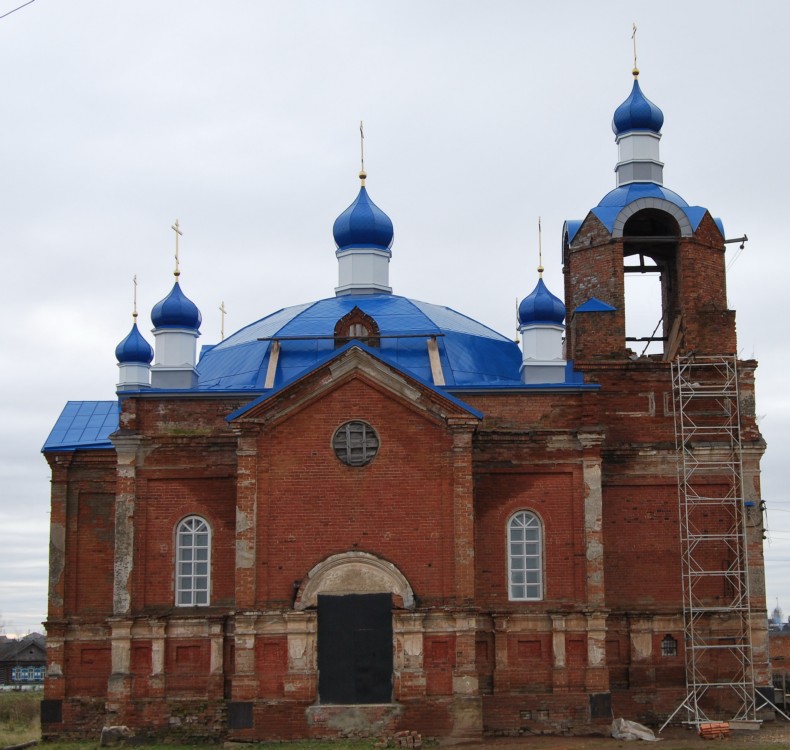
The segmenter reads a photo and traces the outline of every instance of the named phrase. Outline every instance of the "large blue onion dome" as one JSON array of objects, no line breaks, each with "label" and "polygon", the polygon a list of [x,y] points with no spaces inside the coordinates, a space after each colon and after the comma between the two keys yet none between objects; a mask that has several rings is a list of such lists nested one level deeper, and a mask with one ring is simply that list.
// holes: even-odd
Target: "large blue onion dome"
[{"label": "large blue onion dome", "polygon": [[356,199],[335,221],[333,229],[334,239],[339,250],[357,247],[374,248],[388,250],[392,244],[394,235],[393,223],[388,216],[372,202],[366,190],[364,180]]},{"label": "large blue onion dome", "polygon": [[612,123],[612,128],[616,136],[632,130],[645,130],[659,133],[663,124],[664,116],[661,110],[642,94],[638,81],[635,78],[631,94],[615,111]]},{"label": "large blue onion dome", "polygon": [[562,324],[566,313],[565,305],[561,300],[550,292],[540,277],[534,290],[520,304],[518,310],[518,317],[521,325],[538,324]]},{"label": "large blue onion dome", "polygon": [[178,281],[176,281],[170,293],[152,308],[151,319],[155,328],[182,328],[198,330],[202,322],[202,316],[196,305],[184,295],[180,288]]},{"label": "large blue onion dome", "polygon": [[116,348],[115,353],[117,359],[120,364],[150,364],[154,356],[154,350],[139,331],[135,321],[129,334],[120,342]]}]

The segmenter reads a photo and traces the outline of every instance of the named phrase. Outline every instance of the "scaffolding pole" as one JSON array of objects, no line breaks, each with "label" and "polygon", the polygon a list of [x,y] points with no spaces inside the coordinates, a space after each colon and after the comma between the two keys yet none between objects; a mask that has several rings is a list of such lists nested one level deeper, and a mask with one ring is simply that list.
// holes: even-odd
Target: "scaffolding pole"
[{"label": "scaffolding pole", "polygon": [[708,357],[691,356],[677,358],[672,364],[674,415],[679,480],[678,485],[685,640],[686,696],[661,729],[683,710],[686,722],[698,728],[703,722],[730,717],[730,721],[757,722],[751,627],[746,522],[742,484],[741,434],[737,361],[734,356]]}]

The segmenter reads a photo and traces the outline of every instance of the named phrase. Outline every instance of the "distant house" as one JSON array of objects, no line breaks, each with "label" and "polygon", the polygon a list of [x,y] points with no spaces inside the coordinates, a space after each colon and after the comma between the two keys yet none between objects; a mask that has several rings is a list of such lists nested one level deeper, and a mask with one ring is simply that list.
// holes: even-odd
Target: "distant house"
[{"label": "distant house", "polygon": [[42,634],[34,633],[17,640],[4,637],[0,637],[0,685],[20,686],[25,685],[43,685],[46,668],[46,638]]}]

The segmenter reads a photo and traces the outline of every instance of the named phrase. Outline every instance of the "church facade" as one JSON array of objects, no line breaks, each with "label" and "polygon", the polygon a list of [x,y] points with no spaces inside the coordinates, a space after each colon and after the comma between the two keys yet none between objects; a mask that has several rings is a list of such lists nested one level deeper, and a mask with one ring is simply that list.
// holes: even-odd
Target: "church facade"
[{"label": "church facade", "polygon": [[[735,313],[727,308],[723,224],[664,186],[658,147],[663,116],[635,83],[615,116],[617,186],[580,221],[567,221],[563,230],[564,303],[541,280],[519,306],[521,346],[450,308],[397,296],[388,284],[393,224],[368,196],[363,172],[359,196],[334,224],[340,278],[333,297],[276,311],[195,356],[201,313],[178,284],[152,309],[153,349],[135,326],[116,349],[120,372],[116,402],[68,402],[43,449],[52,471],[51,546],[43,735],[82,736],[108,725],[125,725],[151,735],[248,739],[385,735],[406,728],[434,737],[581,730],[618,716],[649,722],[667,718],[687,697],[686,557],[683,552],[672,362],[679,357],[736,357]],[[739,501],[748,553],[746,613],[751,625],[750,664],[757,687],[769,685],[758,467],[764,446],[754,418],[754,361],[739,361]],[[636,262],[661,274],[663,330],[655,338],[664,351],[647,356],[632,352],[625,331],[625,278]],[[700,621],[709,636],[730,640],[731,612],[717,611]],[[714,609],[733,581],[704,582],[696,594]],[[721,469],[694,485],[717,498],[730,480]],[[722,658],[715,667],[723,674],[735,668]],[[716,528],[716,506],[705,515]]]}]

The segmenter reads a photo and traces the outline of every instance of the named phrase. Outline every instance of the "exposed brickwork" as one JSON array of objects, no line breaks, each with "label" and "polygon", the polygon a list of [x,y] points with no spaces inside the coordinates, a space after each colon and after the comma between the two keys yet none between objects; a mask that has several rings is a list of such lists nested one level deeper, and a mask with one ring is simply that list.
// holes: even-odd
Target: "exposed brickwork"
[{"label": "exposed brickwork", "polygon": [[[615,237],[590,213],[564,255],[569,355],[591,389],[450,389],[461,404],[353,348],[228,422],[226,417],[256,397],[149,394],[125,398],[114,450],[48,454],[53,476],[47,698],[62,702],[62,723],[44,727],[44,735],[85,736],[107,723],[125,723],[142,733],[174,739],[280,739],[391,735],[408,729],[426,737],[568,731],[594,727],[611,704],[613,713],[648,723],[673,712],[686,693],[679,539],[678,486],[670,364],[659,356],[635,357],[626,344],[623,281],[628,238]],[[392,703],[358,706],[324,705],[319,690],[320,595],[391,594],[393,611]],[[727,310],[722,237],[708,214],[694,233],[665,247],[664,321],[679,319],[677,351],[724,354],[735,351],[734,312]],[[755,420],[754,362],[740,363],[744,480],[754,613],[765,607],[758,463],[764,446]],[[201,516],[212,530],[210,606],[178,607],[175,600],[176,526],[188,515]],[[533,602],[509,598],[507,522],[518,511],[530,511],[540,520],[543,595]],[[348,466],[336,456],[331,438],[349,420],[366,421],[378,435],[378,454],[367,466]],[[767,635],[755,622],[755,670],[761,685],[769,681]],[[727,478],[709,473],[699,487],[714,497],[725,491]],[[698,623],[726,641],[732,634],[725,617]],[[615,308],[614,312],[574,312],[592,296]],[[694,522],[713,533],[722,528],[722,518],[706,511]],[[697,591],[713,605],[725,594],[714,583]],[[716,665],[725,673],[731,668],[724,655]]]}]

